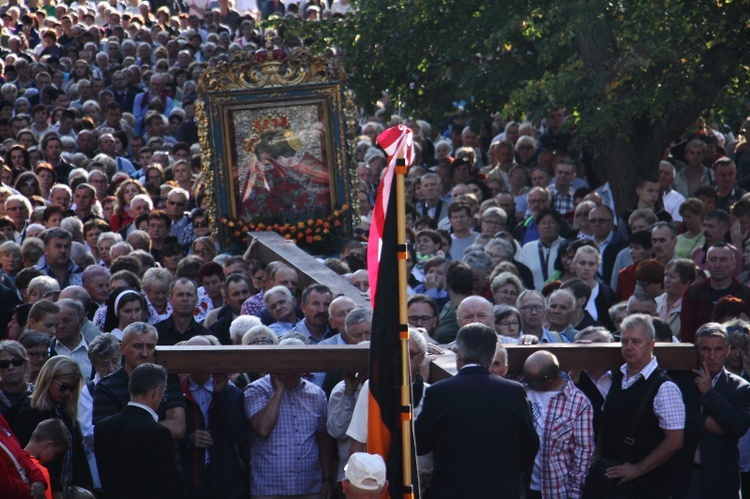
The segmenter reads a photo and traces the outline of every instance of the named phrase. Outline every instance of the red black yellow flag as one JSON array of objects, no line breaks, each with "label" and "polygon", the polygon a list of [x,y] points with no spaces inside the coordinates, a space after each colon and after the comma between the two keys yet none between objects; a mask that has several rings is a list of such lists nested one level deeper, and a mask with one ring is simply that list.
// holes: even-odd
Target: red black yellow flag
[{"label": "red black yellow flag", "polygon": [[[408,361],[408,332],[405,309],[406,288],[405,261],[404,206],[403,197],[403,177],[413,158],[412,132],[400,124],[383,132],[376,141],[388,154],[388,166],[379,187],[373,213],[368,244],[368,269],[373,312],[371,341],[368,412],[368,452],[380,454],[386,462],[390,498],[412,498],[418,495],[414,442],[411,430],[410,383]],[[399,255],[405,264],[399,266]]]}]

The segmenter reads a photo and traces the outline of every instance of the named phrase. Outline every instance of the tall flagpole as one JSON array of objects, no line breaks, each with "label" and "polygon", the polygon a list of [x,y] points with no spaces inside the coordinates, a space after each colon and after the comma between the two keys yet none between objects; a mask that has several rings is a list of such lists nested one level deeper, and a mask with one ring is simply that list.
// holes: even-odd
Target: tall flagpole
[{"label": "tall flagpole", "polygon": [[398,291],[399,315],[399,335],[401,346],[401,415],[402,437],[403,491],[403,499],[413,499],[411,441],[412,443],[412,407],[408,324],[407,313],[407,257],[405,211],[405,185],[404,178],[408,170],[403,147],[398,153],[395,170],[397,214],[398,273],[399,281]]}]

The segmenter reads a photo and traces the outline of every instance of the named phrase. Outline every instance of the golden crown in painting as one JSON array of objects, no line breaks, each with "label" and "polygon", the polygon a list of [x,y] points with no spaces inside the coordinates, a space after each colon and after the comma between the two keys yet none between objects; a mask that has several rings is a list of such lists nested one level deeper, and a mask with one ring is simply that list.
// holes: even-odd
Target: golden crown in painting
[{"label": "golden crown in painting", "polygon": [[286,115],[272,114],[268,114],[254,119],[252,128],[260,134],[267,132],[279,131],[286,130],[289,126],[289,121]]},{"label": "golden crown in painting", "polygon": [[253,154],[256,146],[263,134],[275,132],[283,132],[284,136],[289,144],[295,151],[299,151],[301,147],[300,141],[293,132],[289,130],[290,122],[288,116],[272,113],[270,113],[259,117],[254,120],[252,126],[253,133],[244,141],[243,146],[244,151],[248,154]]}]

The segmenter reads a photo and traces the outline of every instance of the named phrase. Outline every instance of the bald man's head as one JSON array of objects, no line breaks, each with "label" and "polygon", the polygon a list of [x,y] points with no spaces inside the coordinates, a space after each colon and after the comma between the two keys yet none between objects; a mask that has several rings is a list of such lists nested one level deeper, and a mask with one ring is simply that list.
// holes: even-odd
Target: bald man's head
[{"label": "bald man's head", "polygon": [[559,361],[555,355],[547,351],[541,351],[533,352],[526,360],[523,367],[523,374],[530,388],[539,391],[546,391],[548,385],[552,382],[557,379],[559,372]]},{"label": "bald man's head", "polygon": [[492,328],[494,328],[494,318],[492,310],[492,304],[486,299],[480,296],[473,295],[462,300],[457,309],[457,318],[459,327],[474,323],[480,323]]},{"label": "bald man's head", "polygon": [[[199,335],[191,338],[185,343],[186,346],[203,347],[215,345],[210,336]],[[205,385],[211,379],[212,375],[208,373],[189,373],[188,375],[192,381],[199,385]],[[218,376],[224,376],[223,374]],[[218,340],[216,342],[218,345]]]},{"label": "bald man's head", "polygon": [[186,343],[187,346],[209,346],[212,344],[207,337],[202,335],[191,337]]}]

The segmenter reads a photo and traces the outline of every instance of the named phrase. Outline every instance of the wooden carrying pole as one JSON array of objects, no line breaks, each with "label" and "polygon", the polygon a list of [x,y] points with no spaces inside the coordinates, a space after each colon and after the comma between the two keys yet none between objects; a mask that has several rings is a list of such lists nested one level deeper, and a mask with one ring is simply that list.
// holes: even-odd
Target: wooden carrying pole
[{"label": "wooden carrying pole", "polygon": [[412,404],[408,326],[407,311],[407,260],[405,210],[405,194],[404,179],[407,169],[403,148],[398,154],[395,171],[397,212],[398,263],[399,327],[400,331],[402,379],[401,390],[401,407],[403,482],[403,499],[413,499],[412,468]]}]

